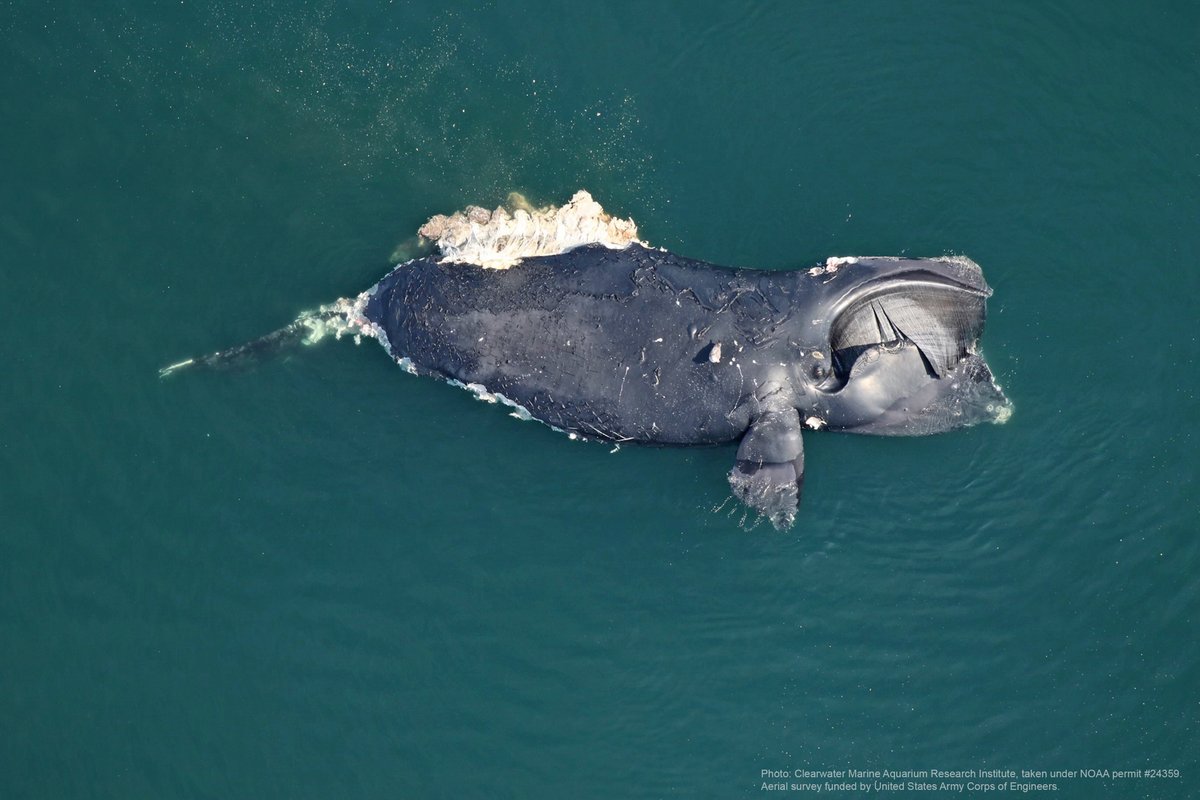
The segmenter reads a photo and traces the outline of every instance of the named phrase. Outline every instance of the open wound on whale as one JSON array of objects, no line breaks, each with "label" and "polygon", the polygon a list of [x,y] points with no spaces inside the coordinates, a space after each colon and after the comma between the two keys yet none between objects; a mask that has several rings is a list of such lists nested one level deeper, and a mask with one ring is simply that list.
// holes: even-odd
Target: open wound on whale
[{"label": "open wound on whale", "polygon": [[560,254],[584,245],[598,244],[613,249],[621,249],[634,242],[640,242],[634,220],[612,217],[586,190],[579,190],[565,205],[533,208],[523,196],[515,192],[509,195],[507,208],[502,206],[490,211],[478,206],[470,206],[451,215],[435,215],[419,229],[419,235],[437,248],[443,262],[470,264],[491,269],[506,269],[529,257]]}]

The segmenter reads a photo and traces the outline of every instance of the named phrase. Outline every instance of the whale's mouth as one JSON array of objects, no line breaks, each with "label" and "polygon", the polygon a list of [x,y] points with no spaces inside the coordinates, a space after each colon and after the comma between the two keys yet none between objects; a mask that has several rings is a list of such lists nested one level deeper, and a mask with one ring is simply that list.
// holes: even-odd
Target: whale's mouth
[{"label": "whale's mouth", "polygon": [[869,282],[847,299],[830,327],[829,344],[835,389],[849,380],[859,360],[878,351],[889,352],[908,344],[914,346],[931,378],[943,378],[973,350],[982,332],[986,313],[987,288],[961,283],[942,276],[915,270],[909,273]]},{"label": "whale's mouth", "polygon": [[828,329],[829,370],[818,389],[830,397],[831,417],[828,424],[847,430],[882,434],[911,435],[934,433],[987,421],[1004,421],[1011,413],[1011,405],[995,381],[990,369],[976,350],[986,317],[986,300],[990,293],[976,264],[965,259],[914,262],[893,268],[893,273],[867,281],[843,297]]}]

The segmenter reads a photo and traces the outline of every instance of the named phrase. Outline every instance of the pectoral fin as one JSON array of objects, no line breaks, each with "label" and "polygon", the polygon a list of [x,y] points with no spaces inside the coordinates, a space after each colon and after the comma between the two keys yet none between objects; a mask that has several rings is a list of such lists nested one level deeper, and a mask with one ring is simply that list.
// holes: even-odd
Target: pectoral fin
[{"label": "pectoral fin", "polygon": [[741,441],[735,466],[728,476],[734,494],[744,503],[768,518],[777,529],[789,527],[794,521],[800,498],[804,474],[803,445],[799,415],[795,409],[766,412],[755,419]]}]

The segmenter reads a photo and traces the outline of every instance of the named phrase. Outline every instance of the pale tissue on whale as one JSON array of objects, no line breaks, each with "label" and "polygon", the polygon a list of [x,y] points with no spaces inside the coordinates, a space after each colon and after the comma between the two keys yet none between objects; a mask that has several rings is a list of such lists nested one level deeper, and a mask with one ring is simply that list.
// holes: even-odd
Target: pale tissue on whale
[{"label": "pale tissue on whale", "polygon": [[491,269],[505,269],[528,257],[560,254],[584,245],[599,244],[612,249],[621,249],[634,242],[645,244],[637,238],[637,226],[633,220],[612,217],[586,190],[579,190],[565,205],[534,208],[518,193],[508,196],[512,210],[500,207],[492,211],[474,205],[448,216],[436,215],[419,229],[420,236],[433,242],[440,253],[442,262],[464,263]]}]

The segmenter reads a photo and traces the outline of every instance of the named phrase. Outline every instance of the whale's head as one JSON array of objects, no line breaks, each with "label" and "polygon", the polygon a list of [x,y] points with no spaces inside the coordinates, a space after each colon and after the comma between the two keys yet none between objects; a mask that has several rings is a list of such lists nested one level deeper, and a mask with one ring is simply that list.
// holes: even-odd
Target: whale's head
[{"label": "whale's head", "polygon": [[1011,413],[1011,406],[977,349],[986,314],[986,301],[991,293],[978,266],[967,258],[959,257],[927,260],[885,258],[831,259],[826,267],[811,270],[800,279],[809,281],[814,304],[808,307],[807,347],[802,346],[797,373],[804,390],[798,404],[812,426],[878,435],[920,435],[940,432],[988,421],[1003,422]]}]

